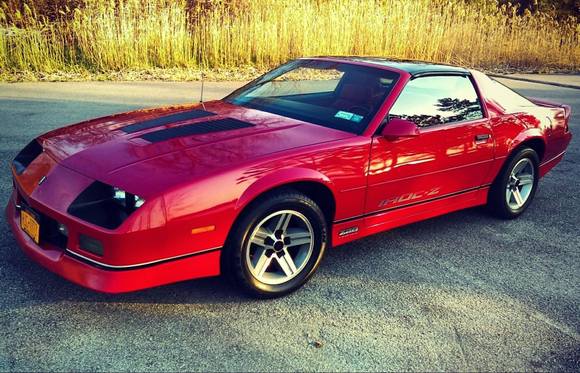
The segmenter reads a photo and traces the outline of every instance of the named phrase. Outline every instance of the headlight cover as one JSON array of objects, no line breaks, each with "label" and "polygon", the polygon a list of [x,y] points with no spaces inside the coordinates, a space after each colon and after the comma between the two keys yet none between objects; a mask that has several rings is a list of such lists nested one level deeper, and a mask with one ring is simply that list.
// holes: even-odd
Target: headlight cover
[{"label": "headlight cover", "polygon": [[97,181],[95,181],[84,190],[73,202],[67,210],[68,213],[83,220],[101,227],[109,229],[115,229],[121,225],[127,218],[130,215],[145,203],[144,199],[134,194],[129,193],[119,188]]},{"label": "headlight cover", "polygon": [[15,158],[12,163],[15,170],[17,174],[21,175],[24,171],[30,164],[35,159],[42,153],[43,149],[36,139],[34,139],[21,150]]}]

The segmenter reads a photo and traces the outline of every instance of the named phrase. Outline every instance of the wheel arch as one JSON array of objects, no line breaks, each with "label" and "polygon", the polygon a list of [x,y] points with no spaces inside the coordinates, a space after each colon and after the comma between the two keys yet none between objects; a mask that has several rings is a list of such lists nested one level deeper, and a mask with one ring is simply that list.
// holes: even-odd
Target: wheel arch
[{"label": "wheel arch", "polygon": [[538,163],[535,167],[539,168],[539,164],[544,154],[545,146],[543,138],[535,138],[529,138],[517,144],[511,149],[494,179],[487,193],[487,208],[495,215],[504,219],[513,219],[522,214],[531,202],[536,190],[538,181],[540,176],[536,169],[531,175],[533,178],[533,184],[528,196],[522,199],[521,194],[519,198],[523,200],[521,204],[518,202],[515,208],[510,205],[511,194],[508,198],[505,190],[511,190],[514,195],[514,189],[509,188],[510,176],[513,167],[524,158],[517,157],[518,153],[530,149],[534,151],[538,159]]},{"label": "wheel arch", "polygon": [[532,129],[532,131],[525,131],[516,136],[510,146],[508,152],[506,159],[510,159],[517,151],[524,147],[529,147],[536,151],[541,162],[545,153],[546,149],[546,142],[544,138],[541,134],[537,129]]},{"label": "wheel arch", "polygon": [[546,144],[543,138],[538,136],[539,137],[532,137],[525,140],[515,146],[509,153],[508,158],[512,156],[516,152],[525,147],[528,147],[534,150],[538,155],[540,162],[542,161],[545,153],[546,148]]},{"label": "wheel arch", "polygon": [[498,177],[500,177],[504,171],[505,167],[509,164],[509,162],[516,153],[522,149],[527,147],[532,149],[536,152],[541,164],[546,148],[546,144],[543,137],[538,135],[526,137],[522,140],[519,140],[520,136],[518,136],[512,144],[501,166],[498,170],[493,180],[493,184],[497,181]]},{"label": "wheel arch", "polygon": [[[269,298],[275,296],[282,295],[295,290],[305,283],[317,268],[327,244],[320,244],[317,255],[313,255],[314,261],[310,260],[299,275],[280,285],[264,284],[247,273],[248,269],[242,264],[244,248],[236,244],[236,237],[244,242],[245,236],[247,228],[241,222],[253,219],[249,214],[253,207],[262,200],[267,200],[268,196],[285,189],[296,190],[306,194],[316,201],[319,205],[327,219],[331,219],[324,210],[329,209],[334,209],[334,198],[332,182],[326,176],[315,170],[302,168],[280,169],[262,177],[249,185],[236,202],[235,216],[226,238],[220,257],[220,272],[230,277],[236,285],[240,286],[251,295],[263,298]],[[279,290],[275,290],[272,286],[283,286]]]},{"label": "wheel arch", "polygon": [[269,194],[285,189],[294,189],[304,194],[315,201],[319,206],[323,212],[329,224],[334,220],[334,216],[336,209],[336,200],[333,183],[327,176],[317,171],[310,169],[296,168],[277,171],[259,179],[249,186],[240,197],[236,204],[236,216],[232,225],[235,225],[244,212],[254,203],[265,197]]},{"label": "wheel arch", "polygon": [[[250,211],[254,203],[258,203],[263,198],[267,198],[268,195],[284,189],[293,189],[301,192],[308,196],[318,203],[324,214],[330,230],[336,208],[336,201],[333,189],[333,185],[329,178],[317,171],[309,169],[288,169],[275,172],[256,181],[247,188],[237,201],[235,208],[236,213],[225,240],[224,247],[228,246],[232,237],[232,233],[246,212]],[[227,262],[223,254],[220,260],[220,265],[222,272]]]}]

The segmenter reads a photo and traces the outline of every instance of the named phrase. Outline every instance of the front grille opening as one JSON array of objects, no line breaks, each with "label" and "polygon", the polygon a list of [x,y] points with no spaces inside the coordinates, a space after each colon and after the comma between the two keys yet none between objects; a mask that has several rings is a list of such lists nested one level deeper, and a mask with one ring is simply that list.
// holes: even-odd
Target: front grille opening
[{"label": "front grille opening", "polygon": [[43,215],[41,216],[40,237],[41,243],[48,243],[61,249],[66,249],[68,240],[68,234],[59,227],[63,226],[55,220],[47,216]]},{"label": "front grille opening", "polygon": [[136,208],[129,208],[119,203],[115,198],[115,192],[113,187],[98,181],[95,181],[80,194],[69,207],[67,211],[71,215],[98,226],[108,229],[115,229],[119,227]]},{"label": "front grille opening", "polygon": [[20,151],[13,161],[13,165],[15,170],[17,174],[22,174],[24,171],[30,164],[35,159],[42,153],[42,146],[35,140],[33,140]]}]

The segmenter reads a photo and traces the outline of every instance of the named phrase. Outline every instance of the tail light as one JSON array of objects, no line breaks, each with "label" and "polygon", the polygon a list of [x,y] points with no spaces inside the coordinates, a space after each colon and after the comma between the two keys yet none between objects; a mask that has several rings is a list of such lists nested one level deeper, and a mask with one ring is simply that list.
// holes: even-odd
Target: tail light
[{"label": "tail light", "polygon": [[558,123],[563,124],[565,132],[569,132],[569,120],[571,113],[571,107],[567,105],[560,105],[556,110],[557,110],[557,112],[554,117],[558,122]]},{"label": "tail light", "polygon": [[571,106],[567,105],[562,105],[562,107],[564,110],[565,132],[569,132],[569,121],[571,114]]}]

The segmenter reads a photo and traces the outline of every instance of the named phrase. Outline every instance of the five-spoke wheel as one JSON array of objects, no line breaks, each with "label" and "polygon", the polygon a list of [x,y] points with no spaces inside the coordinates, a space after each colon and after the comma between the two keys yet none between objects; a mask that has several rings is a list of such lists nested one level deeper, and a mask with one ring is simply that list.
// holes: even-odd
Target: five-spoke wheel
[{"label": "five-spoke wheel", "polygon": [[535,168],[532,162],[529,158],[523,158],[518,161],[512,170],[506,187],[506,201],[512,210],[516,210],[522,207],[526,203],[530,196],[534,185]]},{"label": "five-spoke wheel", "polygon": [[235,284],[240,286],[253,296],[264,297],[275,297],[291,292],[303,285],[314,272],[319,264],[327,244],[327,227],[326,218],[316,202],[303,194],[289,189],[265,195],[250,205],[236,223],[225,247],[222,257],[222,268],[224,273],[232,278]]},{"label": "five-spoke wheel", "polygon": [[246,251],[246,261],[251,274],[258,280],[266,284],[274,285],[286,282],[296,276],[306,265],[312,253],[314,244],[313,237],[314,233],[311,224],[305,216],[297,211],[283,210],[272,213],[261,221],[252,232]]},{"label": "five-spoke wheel", "polygon": [[512,155],[492,185],[490,191],[488,199],[488,205],[495,214],[503,218],[512,219],[522,214],[529,205],[534,197],[538,181],[538,170],[539,158],[537,154],[533,149],[525,147],[521,149]]}]

